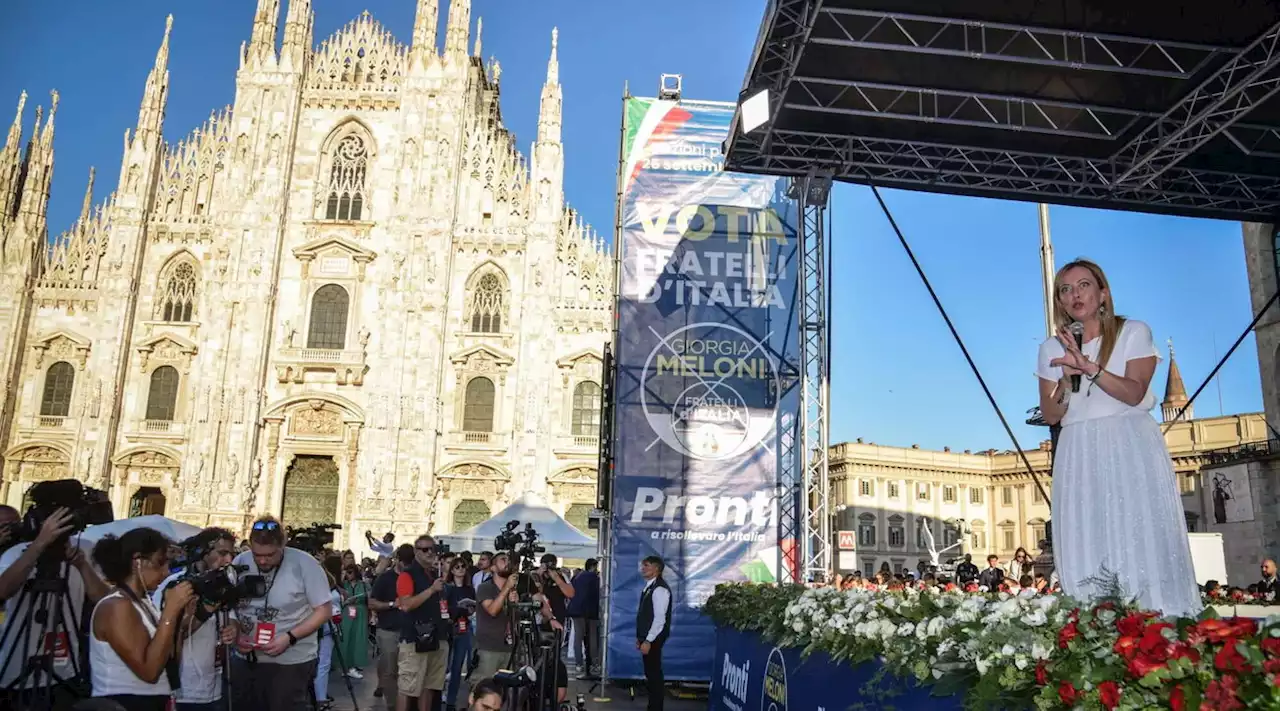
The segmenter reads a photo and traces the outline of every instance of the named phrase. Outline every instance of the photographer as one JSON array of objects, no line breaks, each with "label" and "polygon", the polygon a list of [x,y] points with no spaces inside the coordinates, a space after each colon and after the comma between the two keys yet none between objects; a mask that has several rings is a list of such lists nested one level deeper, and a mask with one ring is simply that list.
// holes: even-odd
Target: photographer
[{"label": "photographer", "polygon": [[119,537],[107,536],[96,545],[93,552],[94,561],[116,588],[95,606],[90,624],[89,646],[93,696],[110,699],[126,711],[165,711],[170,701],[172,685],[178,678],[177,662],[174,655],[179,620],[195,598],[191,583],[181,583],[164,592],[165,611],[157,612],[149,597],[168,574],[168,539],[153,529],[139,527]]},{"label": "photographer", "polygon": [[557,556],[547,552],[540,558],[540,567],[537,573],[539,586],[550,607],[552,618],[563,623],[567,618],[566,600],[574,598],[575,590],[565,578],[557,566],[558,562]]},{"label": "photographer", "polygon": [[[68,706],[75,701],[47,672],[27,677],[15,688],[30,659],[44,653],[52,653],[50,672],[58,679],[68,679],[74,676],[77,666],[84,672],[80,659],[80,638],[78,624],[83,623],[85,602],[98,602],[110,590],[76,545],[66,540],[73,527],[73,517],[70,509],[58,508],[44,521],[33,542],[16,544],[0,555],[0,596],[5,602],[5,626],[0,654],[0,689],[21,688],[29,691],[23,696],[49,698],[51,686],[56,707]],[[66,592],[60,614],[63,626],[49,651],[43,634],[55,632],[34,619],[22,639],[17,639],[20,627],[32,608],[33,595],[22,596],[23,586],[35,577],[37,562],[62,555],[68,565],[58,565],[56,573],[60,578],[65,570]],[[23,700],[16,691],[7,701],[10,708],[24,708]],[[0,691],[0,704],[4,703],[4,694]],[[43,690],[38,694],[31,691],[37,688]]]},{"label": "photographer", "polygon": [[309,708],[310,690],[318,654],[317,630],[330,619],[332,610],[327,575],[315,559],[303,551],[287,547],[284,531],[279,522],[270,516],[254,521],[250,536],[250,552],[238,555],[233,563],[249,567],[245,574],[264,575],[266,588],[264,597],[243,601],[237,611],[239,625],[238,652],[232,663],[235,708],[259,711],[291,711]]},{"label": "photographer", "polygon": [[20,532],[21,516],[20,512],[11,506],[5,505],[0,505],[0,553],[18,542],[16,538]]},{"label": "photographer", "polygon": [[[499,552],[491,560],[490,570],[494,577],[482,583],[477,592],[479,611],[477,615],[476,643],[478,651],[478,662],[472,677],[485,678],[491,677],[510,665],[516,642],[507,632],[516,629],[516,611],[513,605],[520,600],[518,589],[519,571],[514,570],[509,553]],[[568,678],[566,666],[559,659],[558,646],[553,644],[550,652],[555,660],[555,674],[542,676],[546,691],[550,691],[553,682],[558,703],[563,702],[567,695]],[[562,635],[564,631],[563,624],[555,617],[545,596],[536,590],[538,581],[535,577],[532,581],[535,588],[531,591],[541,604],[540,611],[547,627]]]},{"label": "photographer", "polygon": [[404,614],[399,647],[397,711],[408,711],[408,697],[417,697],[419,711],[431,711],[436,698],[444,689],[453,622],[459,614],[466,614],[450,603],[445,591],[445,580],[437,566],[437,544],[430,535],[421,535],[414,542],[415,561],[398,576],[396,589],[399,607]]},{"label": "photographer", "polygon": [[[223,645],[234,643],[236,630],[235,622],[227,621],[220,630],[215,623],[208,623],[209,618],[221,609],[221,601],[202,600],[195,613],[183,621],[183,641],[180,670],[181,688],[175,692],[177,711],[218,711],[223,708],[222,672],[225,662]],[[190,563],[187,567],[169,576],[154,593],[152,603],[163,612],[166,608],[165,599],[168,589],[186,578],[224,569],[230,564],[234,555],[235,535],[224,528],[207,528],[182,543],[181,547]]]}]

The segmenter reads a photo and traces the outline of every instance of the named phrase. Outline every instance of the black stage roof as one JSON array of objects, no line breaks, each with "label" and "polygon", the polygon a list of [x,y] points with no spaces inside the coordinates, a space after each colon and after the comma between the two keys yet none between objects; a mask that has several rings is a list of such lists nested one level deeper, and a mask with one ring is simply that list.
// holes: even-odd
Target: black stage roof
[{"label": "black stage roof", "polygon": [[815,169],[846,182],[949,193],[1239,220],[1270,222],[1280,216],[1280,8],[1275,0],[772,0],[766,12],[741,98],[769,88],[772,122],[745,134],[736,120],[726,143],[727,168],[738,171],[801,176]]}]

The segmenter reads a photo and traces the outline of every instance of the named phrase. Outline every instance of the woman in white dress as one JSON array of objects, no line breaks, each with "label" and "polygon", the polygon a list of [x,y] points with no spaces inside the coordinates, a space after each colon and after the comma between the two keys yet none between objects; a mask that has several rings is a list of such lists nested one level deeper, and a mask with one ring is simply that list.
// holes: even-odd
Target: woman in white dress
[{"label": "woman in white dress", "polygon": [[[1117,316],[1105,273],[1093,262],[1077,260],[1061,268],[1055,279],[1055,321],[1059,332],[1040,346],[1038,365],[1040,407],[1046,423],[1063,425],[1054,462],[1052,494],[1055,565],[1065,594],[1085,601],[1106,592],[1106,580],[1118,582],[1124,595],[1137,598],[1140,606],[1174,616],[1199,614],[1202,607],[1194,575],[1184,517],[1171,461],[1160,428],[1150,413],[1157,401],[1150,385],[1159,356],[1147,324]],[[1084,325],[1083,348],[1078,348],[1069,326],[1076,321]],[[1079,392],[1072,392],[1071,375],[1081,375]]]}]

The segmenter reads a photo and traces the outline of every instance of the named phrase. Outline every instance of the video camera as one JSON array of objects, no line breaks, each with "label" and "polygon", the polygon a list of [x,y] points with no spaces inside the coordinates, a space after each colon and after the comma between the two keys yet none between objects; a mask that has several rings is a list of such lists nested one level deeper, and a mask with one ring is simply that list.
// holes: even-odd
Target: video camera
[{"label": "video camera", "polygon": [[227,609],[235,607],[244,599],[261,598],[267,594],[267,587],[265,577],[261,575],[242,575],[250,566],[232,564],[223,567],[200,572],[192,572],[174,581],[190,583],[196,595],[206,604],[217,605]]},{"label": "video camera", "polygon": [[12,542],[30,542],[35,540],[45,522],[60,508],[69,509],[71,530],[47,549],[46,554],[61,560],[65,552],[65,542],[70,536],[81,532],[89,525],[109,523],[115,520],[111,504],[105,492],[84,486],[74,478],[36,483],[27,491],[31,504],[20,521],[8,525]]},{"label": "video camera", "polygon": [[538,534],[531,523],[526,523],[523,531],[517,531],[521,521],[513,520],[507,523],[502,532],[494,539],[495,550],[499,552],[506,552],[512,560],[513,572],[528,573],[534,566],[534,561],[538,554],[545,552],[545,547],[537,545]]},{"label": "video camera", "polygon": [[343,528],[338,524],[315,524],[301,529],[286,529],[289,546],[303,551],[314,556],[319,554],[327,548],[331,548],[334,542],[334,531]]}]

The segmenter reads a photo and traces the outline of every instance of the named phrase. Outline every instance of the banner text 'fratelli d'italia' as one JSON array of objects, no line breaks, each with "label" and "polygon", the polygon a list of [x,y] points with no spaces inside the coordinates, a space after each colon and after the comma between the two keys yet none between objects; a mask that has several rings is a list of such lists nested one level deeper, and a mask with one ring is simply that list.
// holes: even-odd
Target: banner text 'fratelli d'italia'
[{"label": "banner text 'fratelli d'italia'", "polygon": [[615,448],[608,675],[613,678],[641,678],[644,671],[634,642],[648,631],[635,629],[634,611],[645,585],[638,566],[647,555],[661,555],[668,567],[664,577],[673,591],[673,625],[662,656],[667,679],[708,680],[715,637],[713,625],[698,610],[720,581],[773,581],[779,556],[776,494],[782,432],[795,432],[798,407],[796,289],[798,215],[781,179],[724,172],[721,150],[733,113],[733,104],[629,98],[625,103],[619,243],[620,269],[615,400]]}]

